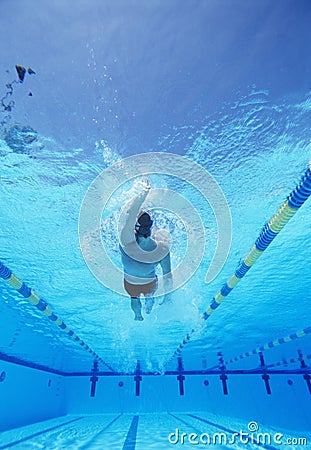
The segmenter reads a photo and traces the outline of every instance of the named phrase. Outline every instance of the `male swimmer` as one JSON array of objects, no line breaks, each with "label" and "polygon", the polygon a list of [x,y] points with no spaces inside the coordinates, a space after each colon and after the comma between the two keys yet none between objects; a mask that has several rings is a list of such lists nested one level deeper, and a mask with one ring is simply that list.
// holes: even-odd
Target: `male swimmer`
[{"label": "male swimmer", "polygon": [[149,214],[140,209],[147,196],[150,188],[148,187],[132,200],[128,209],[125,224],[121,232],[120,239],[120,247],[122,262],[124,270],[124,287],[131,299],[131,307],[135,315],[134,320],[140,321],[145,320],[141,314],[142,306],[140,295],[145,296],[145,303],[146,313],[149,315],[154,304],[154,295],[158,285],[158,281],[156,273],[156,268],[159,264],[162,269],[165,294],[163,303],[169,300],[170,296],[169,292],[172,288],[172,280],[170,254],[169,249],[165,243],[157,242],[151,238],[151,230],[153,222]]}]

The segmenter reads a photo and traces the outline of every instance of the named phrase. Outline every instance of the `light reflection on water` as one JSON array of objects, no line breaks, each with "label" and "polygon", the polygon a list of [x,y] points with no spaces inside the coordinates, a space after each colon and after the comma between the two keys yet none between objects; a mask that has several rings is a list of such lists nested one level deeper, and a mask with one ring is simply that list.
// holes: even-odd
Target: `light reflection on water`
[{"label": "light reflection on water", "polygon": [[[132,319],[128,299],[118,297],[98,284],[86,268],[80,253],[77,234],[77,220],[82,199],[89,184],[109,163],[122,157],[108,148],[106,144],[96,144],[92,158],[86,157],[83,149],[65,149],[52,139],[39,136],[40,145],[32,143],[28,154],[15,153],[2,144],[3,180],[1,187],[3,231],[2,238],[2,256],[9,267],[39,293],[78,334],[107,361],[112,359],[119,370],[133,369],[135,359],[141,359],[155,370],[169,357],[186,334],[197,322],[199,315],[219,288],[251,246],[265,221],[269,219],[298,180],[306,165],[310,152],[305,126],[309,116],[309,97],[300,98],[293,104],[273,104],[266,92],[254,91],[234,104],[226,106],[219,116],[193,126],[174,127],[161,140],[161,147],[174,152],[187,137],[189,142],[186,156],[202,165],[215,177],[228,198],[234,222],[232,250],[224,271],[210,286],[202,285],[204,270],[212,254],[217,233],[213,216],[192,188],[177,180],[154,178],[155,185],[165,185],[176,190],[193,202],[202,215],[207,232],[207,248],[206,259],[191,281],[176,294],[176,304],[164,310],[158,307],[138,330]],[[268,270],[281,263],[285,279],[289,282],[293,269],[290,259],[304,260],[309,236],[307,223],[296,218],[296,245],[287,256],[277,249],[287,246],[286,239],[292,240],[293,227],[285,230],[275,243],[274,260],[260,265],[250,274],[256,295],[261,300],[246,310],[247,321],[244,325],[242,308],[238,325],[230,312],[231,306],[224,304],[211,325],[212,336],[208,326],[203,335],[209,340],[223,341],[221,319],[230,318],[230,339],[225,338],[225,345],[231,346],[237,329],[247,335],[257,322],[248,309],[266,301],[266,295],[261,289],[261,278],[268,280],[272,297],[278,288],[281,273]],[[182,257],[186,243],[184,230],[178,220],[158,212],[157,217],[159,225],[169,228],[173,237],[172,258],[175,265]],[[103,220],[103,236],[116,264],[120,264],[115,233],[114,220],[120,207],[118,194],[113,199]],[[38,319],[43,335],[54,336],[55,346],[60,336],[51,327]],[[296,294],[294,284],[287,285],[287,298],[282,301],[290,303]],[[272,340],[282,331],[280,326],[269,319]],[[292,332],[304,326],[298,316],[291,320]],[[239,289],[242,296],[246,294],[250,286],[245,279]],[[26,312],[33,308],[19,300],[19,307]],[[263,329],[262,336],[257,332],[256,341],[268,341]],[[295,256],[300,234],[305,242]],[[270,318],[279,313],[276,303],[271,311]],[[306,203],[301,214],[307,215],[309,207]],[[16,349],[17,353],[27,353],[28,349]],[[18,298],[17,294],[8,291],[9,297]],[[297,129],[297,123],[301,124],[301,134]],[[290,307],[283,303],[283,311]],[[6,350],[7,340],[2,348]]]}]

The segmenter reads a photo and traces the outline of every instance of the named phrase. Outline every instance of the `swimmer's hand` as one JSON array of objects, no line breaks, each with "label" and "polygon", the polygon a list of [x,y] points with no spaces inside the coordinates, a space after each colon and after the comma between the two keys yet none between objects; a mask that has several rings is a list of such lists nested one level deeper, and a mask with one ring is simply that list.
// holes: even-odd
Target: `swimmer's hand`
[{"label": "swimmer's hand", "polygon": [[[141,207],[141,206],[145,201],[150,191],[151,187],[152,186],[145,186],[144,188],[137,196],[134,200],[133,203],[134,201],[133,205],[134,205],[137,207]],[[138,211],[136,211],[135,213],[137,216],[138,212]]]},{"label": "swimmer's hand", "polygon": [[147,196],[151,188],[152,187],[148,184],[145,184],[143,190],[140,192],[139,197],[145,199]]},{"label": "swimmer's hand", "polygon": [[139,209],[144,202],[151,188],[151,186],[146,186],[137,196],[130,201],[127,210],[127,214],[131,214],[136,220],[136,217],[139,211]]},{"label": "swimmer's hand", "polygon": [[146,178],[142,180],[141,179],[140,183],[139,183],[143,190],[148,189],[152,188],[151,187],[150,183],[148,178]]}]

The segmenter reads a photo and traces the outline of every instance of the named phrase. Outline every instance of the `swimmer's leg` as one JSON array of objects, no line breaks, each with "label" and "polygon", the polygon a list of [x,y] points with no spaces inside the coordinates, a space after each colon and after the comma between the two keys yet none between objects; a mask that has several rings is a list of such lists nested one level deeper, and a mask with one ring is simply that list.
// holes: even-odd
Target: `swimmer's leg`
[{"label": "swimmer's leg", "polygon": [[141,321],[143,321],[144,320],[141,314],[142,305],[140,299],[136,297],[131,297],[131,307],[135,315],[134,320]]},{"label": "swimmer's leg", "polygon": [[145,298],[146,314],[150,314],[151,312],[155,302],[153,296],[147,294],[146,293]]}]

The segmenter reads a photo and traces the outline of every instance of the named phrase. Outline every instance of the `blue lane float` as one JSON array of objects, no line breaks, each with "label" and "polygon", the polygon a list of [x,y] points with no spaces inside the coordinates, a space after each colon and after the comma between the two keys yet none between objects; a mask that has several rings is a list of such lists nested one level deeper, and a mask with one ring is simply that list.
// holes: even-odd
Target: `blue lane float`
[{"label": "blue lane float", "polygon": [[57,316],[51,309],[49,305],[41,298],[25,283],[13,274],[11,270],[0,261],[0,276],[3,280],[20,294],[54,323],[62,330],[73,340],[76,342],[87,351],[95,358],[109,369],[109,370],[114,371],[98,354],[94,351],[81,339],[64,323],[62,319]]},{"label": "blue lane float", "polygon": [[[263,228],[255,243],[230,279],[223,285],[221,289],[213,298],[211,303],[201,317],[203,324],[214,312],[245,275],[288,222],[311,195],[311,163],[296,187],[285,200],[277,212]],[[180,355],[184,347],[190,340],[196,329],[192,329],[186,336],[166,363],[170,363],[175,357]]]},{"label": "blue lane float", "polygon": [[260,354],[260,352],[271,349],[300,338],[311,334],[311,326],[310,326],[291,334],[281,338],[275,339],[274,341],[270,341],[260,346],[249,351],[234,357],[227,361],[226,360],[226,364],[233,363],[254,355],[256,354]]}]

